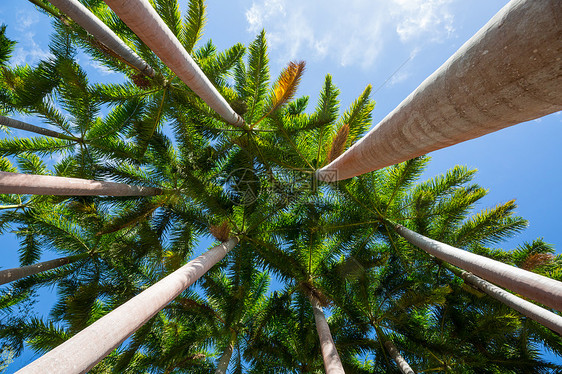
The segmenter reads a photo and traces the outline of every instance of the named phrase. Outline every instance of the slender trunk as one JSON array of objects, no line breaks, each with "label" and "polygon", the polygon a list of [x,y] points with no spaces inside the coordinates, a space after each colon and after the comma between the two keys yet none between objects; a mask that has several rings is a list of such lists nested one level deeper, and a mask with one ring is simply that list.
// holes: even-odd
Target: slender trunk
[{"label": "slender trunk", "polygon": [[222,354],[216,369],[215,374],[226,374],[231,357],[233,352],[234,346],[232,342],[230,342]]},{"label": "slender trunk", "polygon": [[4,172],[0,172],[0,194],[22,194],[45,195],[82,196],[95,196],[99,195],[116,196],[147,196],[158,195],[163,192],[158,188],[135,186],[119,183],[52,176],[27,174]]},{"label": "slender trunk", "polygon": [[330,164],[318,171],[318,178],[326,181],[341,180],[405,161],[418,156],[561,110],[562,106],[562,91],[560,87],[560,45],[562,0],[514,0],[509,3],[397,107],[356,144]]},{"label": "slender trunk", "polygon": [[10,205],[0,206],[0,210],[15,209],[25,208],[28,205],[26,204],[19,204],[15,205]]},{"label": "slender trunk", "polygon": [[470,273],[455,268],[447,263],[445,267],[463,279],[469,284],[488,295],[524,315],[536,321],[546,327],[562,335],[562,317],[539,306],[527,301],[500,288]]},{"label": "slender trunk", "polygon": [[0,115],[0,125],[23,130],[51,137],[67,140],[75,141],[79,141],[79,139],[72,136],[70,136],[54,131],[36,126]]},{"label": "slender trunk", "polygon": [[36,274],[62,266],[76,261],[87,256],[87,254],[81,254],[51,260],[17,268],[7,269],[0,271],[0,285],[4,284],[29,276]]},{"label": "slender trunk", "polygon": [[230,106],[205,75],[157,13],[148,0],[104,0],[113,10],[146,45],[192,90],[210,107],[214,110],[228,123],[238,126],[244,126],[244,121]]},{"label": "slender trunk", "polygon": [[65,342],[17,372],[21,374],[38,373],[64,373],[68,374],[79,373],[85,373],[106,356],[188,287],[203,275],[220,260],[238,243],[239,239],[235,237],[223,243],[210,249],[190,262],[150,287],[89,326]]},{"label": "slender trunk", "polygon": [[49,6],[47,6],[40,1],[42,0],[29,0],[31,3],[40,8],[44,11],[57,18],[58,18],[66,24],[69,25],[65,22],[64,21],[65,19],[56,8],[52,8]]},{"label": "slender trunk", "polygon": [[113,52],[122,58],[145,75],[154,77],[154,69],[150,66],[118,37],[109,27],[102,22],[88,9],[77,0],[48,0],[54,5],[71,18],[75,22],[96,38],[100,42]]},{"label": "slender trunk", "polygon": [[384,343],[385,348],[403,374],[416,374],[399,352],[394,343],[390,340],[386,340]]},{"label": "slender trunk", "polygon": [[336,348],[325,316],[322,307],[319,302],[319,301],[312,293],[309,297],[313,310],[317,332],[318,332],[326,374],[345,374],[339,355]]},{"label": "slender trunk", "polygon": [[414,232],[400,225],[394,225],[396,232],[412,244],[432,255],[440,259],[494,283],[507,288],[521,295],[560,311],[562,311],[562,282],[557,281],[525,270],[466,251],[451,246],[429,238]]},{"label": "slender trunk", "polygon": [[400,353],[399,351],[392,341],[387,336],[379,326],[375,324],[372,324],[379,339],[386,350],[398,367],[402,374],[408,374],[416,374]]}]

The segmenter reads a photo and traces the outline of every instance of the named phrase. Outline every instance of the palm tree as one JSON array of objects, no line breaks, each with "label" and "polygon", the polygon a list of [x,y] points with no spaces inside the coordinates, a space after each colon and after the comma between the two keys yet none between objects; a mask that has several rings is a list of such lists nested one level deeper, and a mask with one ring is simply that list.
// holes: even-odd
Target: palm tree
[{"label": "palm tree", "polygon": [[0,272],[0,285],[7,283],[45,271],[51,270],[59,267],[65,265],[72,263],[85,257],[87,254],[79,254],[81,255],[70,256],[59,258],[17,268],[2,270]]},{"label": "palm tree", "polygon": [[[149,2],[144,0],[139,0],[125,4],[115,1],[107,0],[106,2],[115,12],[148,46],[177,76],[228,123],[237,126],[244,126],[244,120],[235,112],[203,73],[176,37],[166,25]],[[202,2],[192,2],[202,8]]]},{"label": "palm tree", "polygon": [[[558,86],[551,78],[556,67],[557,49],[549,47],[558,39],[559,29],[549,26],[556,23],[554,14],[561,11],[559,2],[552,0],[539,3],[531,0],[510,2],[393,111],[369,132],[357,145],[322,169],[317,174],[319,179],[329,181],[345,179],[411,159],[448,146],[561,110],[562,93]],[[507,72],[517,71],[521,79],[525,79],[528,85],[523,92]],[[536,55],[537,47],[545,52],[539,59]],[[434,102],[445,103],[436,109]]]},{"label": "palm tree", "polygon": [[101,43],[107,48],[120,57],[143,74],[153,78],[155,73],[152,67],[141,58],[126,44],[106,25],[102,22],[91,12],[77,0],[48,0],[74,21],[95,37],[97,41]]},{"label": "palm tree", "polygon": [[[152,4],[141,3],[161,32],[171,31],[174,57],[190,54],[215,88],[249,126],[231,127],[187,87],[100,1],[88,2],[91,11],[132,47],[158,72],[154,78],[131,76],[129,67],[94,48],[83,30],[69,31],[57,21],[52,45],[53,57],[34,67],[3,67],[0,72],[2,115],[34,114],[70,139],[39,137],[0,140],[0,171],[27,175],[56,176],[161,188],[165,194],[141,197],[74,197],[0,195],[0,202],[11,209],[0,209],[0,230],[15,230],[21,242],[22,265],[37,263],[42,250],[54,249],[67,255],[93,253],[84,260],[12,282],[0,300],[0,306],[15,309],[25,304],[9,301],[10,292],[24,303],[33,302],[35,289],[44,285],[57,286],[57,301],[48,320],[12,315],[0,328],[2,343],[52,351],[31,366],[43,371],[55,356],[65,360],[57,373],[76,363],[79,371],[199,372],[226,371],[319,373],[322,369],[322,346],[338,349],[340,372],[396,372],[403,363],[395,350],[417,371],[503,372],[546,371],[549,367],[535,350],[538,341],[556,352],[562,352],[558,335],[480,293],[423,251],[417,250],[394,231],[393,221],[427,236],[488,257],[504,256],[500,259],[560,280],[559,260],[546,260],[545,253],[532,249],[517,257],[485,247],[522,230],[526,221],[513,215],[513,201],[469,217],[470,210],[486,191],[469,183],[474,172],[459,167],[436,179],[414,186],[426,160],[418,159],[335,185],[318,184],[311,176],[351,147],[371,125],[370,85],[339,118],[338,91],[327,75],[316,108],[307,113],[308,97],[294,98],[305,63],[290,62],[275,81],[270,82],[265,33],[260,33],[247,49],[238,44],[220,53],[211,42],[196,47],[204,21],[203,1],[191,0],[184,19],[175,0],[155,0],[153,4],[163,20],[155,19]],[[113,71],[124,74],[123,83],[91,85],[74,59],[73,42]],[[207,243],[209,230],[222,244],[185,265],[199,242]],[[263,270],[279,281],[278,290],[266,299]],[[64,154],[58,162],[47,158],[56,151]],[[76,347],[93,347],[91,351],[74,354]],[[359,363],[368,354],[374,362]],[[199,278],[197,287],[184,289]],[[226,256],[239,238],[241,243]],[[100,107],[109,113],[100,117]]]},{"label": "palm tree", "polygon": [[[412,340],[407,331],[415,326],[415,321],[410,315],[415,314],[418,323],[424,317],[424,311],[443,303],[445,295],[451,290],[447,287],[429,288],[425,287],[426,279],[420,278],[420,274],[404,272],[398,256],[389,253],[389,248],[385,245],[365,241],[352,249],[348,255],[324,271],[325,277],[322,285],[334,302],[334,331],[344,347],[347,341],[362,341],[363,349],[372,352],[375,356],[372,371],[378,370],[382,372],[395,371],[397,367],[403,373],[413,373],[412,369],[395,344],[395,340],[420,371],[432,363],[430,358],[440,354],[421,343]],[[349,355],[343,358],[349,366],[357,370],[357,365]],[[419,360],[417,356],[425,356],[426,362]],[[394,361],[396,366],[392,365],[389,358]]]},{"label": "palm tree", "polygon": [[[277,233],[286,237],[288,241],[294,243],[287,252],[275,247],[276,243],[255,241],[250,239],[260,254],[273,271],[277,272],[290,279],[294,286],[302,291],[310,303],[313,313],[325,368],[327,373],[345,373],[342,364],[331,334],[330,329],[323,311],[321,299],[325,298],[321,291],[317,289],[318,280],[321,276],[321,271],[337,250],[334,246],[324,242],[322,235],[315,230],[321,221],[320,208],[305,198],[300,201],[291,205],[290,216],[285,215],[281,218],[290,230]],[[299,231],[295,233],[294,227],[300,227]],[[263,244],[267,248],[259,248]]]},{"label": "palm tree", "polygon": [[0,116],[0,125],[32,132],[43,135],[56,138],[76,141],[79,139],[57,132],[52,130],[46,129],[36,126],[20,121],[3,116]]},{"label": "palm tree", "polygon": [[414,374],[414,372],[408,363],[404,359],[394,344],[391,340],[385,340],[384,345],[387,350],[389,354],[395,362],[403,374]]},{"label": "palm tree", "polygon": [[[395,230],[396,224],[389,223],[383,216],[393,214],[397,217],[402,217],[418,226],[421,231],[428,231],[428,235],[441,236],[452,241],[458,240],[461,245],[468,247],[471,243],[466,239],[474,233],[477,226],[483,233],[489,230],[483,228],[488,226],[491,234],[500,237],[502,230],[507,235],[523,226],[521,220],[507,218],[513,202],[484,212],[481,216],[467,222],[464,226],[460,228],[458,234],[445,235],[448,229],[452,234],[457,230],[460,214],[467,211],[467,204],[472,204],[483,196],[484,191],[480,189],[468,190],[456,189],[455,186],[470,178],[471,172],[459,168],[450,172],[446,179],[433,182],[435,186],[430,183],[422,184],[412,198],[407,198],[402,202],[404,186],[400,187],[397,183],[410,183],[423,165],[423,161],[412,160],[400,167],[395,167],[393,172],[378,172],[370,178],[361,178],[359,183],[344,184],[344,190],[353,189],[352,197],[356,203],[361,197],[371,195],[370,206],[363,206],[372,212],[371,217],[367,222],[384,224],[387,230]],[[502,263],[500,266],[507,271],[524,274],[525,279],[544,279],[549,285],[545,294],[556,293],[560,282],[537,275]],[[479,263],[491,264],[492,267],[496,262],[481,256],[457,249],[454,255],[446,258],[441,254],[437,256],[446,261],[453,261],[457,265],[461,264],[453,257],[463,256],[478,259]],[[387,192],[381,192],[374,194],[370,192],[377,180],[380,180],[389,174],[395,180],[390,182],[392,189]],[[434,227],[422,220],[423,216],[436,218],[439,214],[444,217],[451,216],[447,219],[443,218],[445,227]],[[408,238],[420,235],[408,230]],[[455,198],[448,202],[442,198],[448,195]],[[500,282],[499,277],[495,275],[494,282]],[[549,305],[544,297],[540,302]],[[400,229],[397,233],[402,234],[406,229]],[[417,240],[416,245],[421,246],[421,240]],[[429,254],[437,254],[431,248]],[[498,219],[503,219],[504,223],[499,224]],[[470,266],[465,270],[474,270]],[[479,242],[482,238],[474,238]],[[427,245],[421,248],[429,249]],[[523,292],[520,287],[517,292]],[[431,198],[437,199],[432,203]],[[500,284],[507,287],[505,282]],[[533,293],[538,292],[534,289]]]},{"label": "palm tree", "polygon": [[317,330],[320,342],[325,369],[327,374],[334,374],[345,373],[338,353],[331,335],[330,329],[325,316],[321,305],[318,299],[313,295],[309,296],[311,302]]},{"label": "palm tree", "polygon": [[160,189],[151,187],[134,186],[119,183],[71,178],[43,175],[33,175],[0,171],[0,193],[7,194],[24,194],[47,195],[62,195],[85,196],[89,195],[130,196],[151,196],[163,193]]},{"label": "palm tree", "polygon": [[[119,307],[45,355],[20,370],[21,373],[31,373],[43,371],[46,367],[50,367],[59,372],[86,372],[120,344],[130,335],[145,323],[225,256],[240,241],[236,236],[226,242],[214,247],[182,267]],[[80,348],[86,345],[93,346],[97,348],[85,352]]]},{"label": "palm tree", "polygon": [[468,252],[428,238],[422,235],[416,233],[400,225],[395,225],[396,232],[414,245],[424,250],[434,256],[498,284],[555,309],[562,311],[562,282],[545,277],[496,261]]},{"label": "palm tree", "polygon": [[562,317],[558,315],[514,295],[470,273],[456,269],[451,270],[472,286],[478,289],[506,305],[526,316],[531,318],[546,327],[558,333],[562,333]]},{"label": "palm tree", "polygon": [[[498,206],[470,218],[466,218],[471,206],[485,195],[486,191],[475,185],[464,185],[471,179],[474,172],[461,167],[450,170],[447,174],[412,187],[413,183],[422,170],[427,160],[416,159],[405,163],[337,185],[342,195],[341,208],[334,211],[331,217],[325,218],[328,222],[322,230],[336,234],[350,244],[357,243],[368,243],[376,238],[383,238],[386,244],[404,266],[404,272],[412,276],[414,269],[431,274],[431,269],[436,267],[450,269],[445,263],[427,264],[427,258],[413,251],[409,245],[394,233],[393,227],[385,217],[393,216],[393,220],[399,220],[424,233],[475,251],[490,256],[493,252],[481,246],[486,243],[494,243],[504,236],[511,235],[525,225],[519,217],[512,217],[513,202]],[[342,282],[332,281],[322,288],[333,293]],[[355,254],[356,261],[373,261],[372,256]],[[354,291],[356,295],[377,293],[372,291],[366,292]],[[426,278],[422,281],[429,285],[436,281]],[[538,314],[544,313],[550,317],[549,311],[541,310]],[[336,302],[337,306],[350,304],[343,302]],[[507,253],[500,258],[506,262]],[[382,283],[377,281],[371,281],[374,285]],[[409,338],[424,339],[422,336]],[[408,332],[417,328],[409,327]],[[525,262],[523,255],[521,263]]]}]

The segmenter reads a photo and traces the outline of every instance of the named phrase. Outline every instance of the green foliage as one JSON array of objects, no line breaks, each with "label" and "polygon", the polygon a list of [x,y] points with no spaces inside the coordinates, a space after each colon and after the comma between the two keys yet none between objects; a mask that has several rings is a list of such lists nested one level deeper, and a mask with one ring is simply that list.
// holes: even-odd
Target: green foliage
[{"label": "green foliage", "polygon": [[5,36],[7,26],[3,24],[0,27],[0,66],[6,65],[10,58],[15,46],[16,42],[11,40]]},{"label": "green foliage", "polygon": [[203,0],[190,0],[188,6],[188,10],[184,20],[185,27],[181,35],[181,40],[184,47],[189,54],[202,36],[204,25],[206,21],[205,10],[205,5]]},{"label": "green foliage", "polygon": [[264,100],[267,90],[267,86],[269,82],[269,74],[267,48],[265,36],[265,31],[262,31],[254,41],[250,44],[249,48],[248,67],[247,66],[245,77],[241,77],[243,82],[240,86],[241,90],[238,94],[246,103],[248,107],[248,111],[245,117],[247,123],[253,123],[261,112],[264,105],[263,98]]},{"label": "green foliage", "polygon": [[[522,231],[528,223],[517,215],[514,201],[475,211],[488,191],[472,182],[476,171],[460,165],[435,178],[419,182],[430,158],[421,157],[336,184],[323,184],[314,179],[314,172],[356,142],[370,128],[374,106],[369,85],[340,117],[339,93],[328,74],[324,80],[316,107],[308,109],[309,98],[296,96],[305,63],[293,63],[271,84],[265,31],[246,47],[239,43],[221,52],[210,40],[199,46],[206,15],[203,0],[190,0],[183,15],[176,0],[151,1],[159,14],[224,98],[249,124],[243,128],[229,126],[171,72],[101,0],[82,1],[156,71],[155,78],[145,77],[43,1],[38,6],[56,18],[51,45],[52,57],[32,66],[1,67],[0,102],[2,112],[35,117],[69,138],[7,136],[0,140],[0,171],[84,178],[162,188],[163,195],[145,197],[0,195],[0,232],[17,234],[21,265],[35,264],[50,254],[70,258],[64,265],[12,282],[0,294],[0,343],[19,354],[25,346],[44,353],[187,263],[216,237],[237,236],[241,242],[219,263],[139,329],[90,372],[210,373],[229,346],[234,347],[228,370],[234,373],[319,373],[324,369],[311,301],[317,299],[329,316],[328,323],[346,373],[394,373],[399,371],[384,344],[393,343],[416,372],[493,373],[554,373],[561,367],[544,362],[539,351],[541,344],[556,354],[562,354],[561,337],[464,283],[455,268],[441,263],[409,244],[394,232],[392,222],[400,224],[436,240],[562,281],[562,258],[541,238],[510,251],[501,248],[502,241]],[[75,58],[79,50],[123,78],[117,83],[93,82]],[[50,315],[42,320],[31,307],[44,286],[56,291]],[[4,27],[0,31],[0,64],[5,63],[14,44],[3,38]]]}]

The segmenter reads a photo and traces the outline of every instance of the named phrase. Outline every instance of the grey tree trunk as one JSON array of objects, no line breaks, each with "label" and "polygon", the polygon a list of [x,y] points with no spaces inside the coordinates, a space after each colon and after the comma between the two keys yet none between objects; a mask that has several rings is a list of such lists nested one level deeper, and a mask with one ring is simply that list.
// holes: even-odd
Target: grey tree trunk
[{"label": "grey tree trunk", "polygon": [[511,290],[521,295],[560,311],[562,311],[562,282],[557,281],[495,260],[453,247],[414,232],[400,225],[394,225],[396,232],[412,244],[432,255],[444,261],[474,274],[496,284]]},{"label": "grey tree trunk", "polygon": [[233,343],[230,343],[225,349],[223,353],[220,358],[215,374],[226,374],[228,367],[233,351],[234,347]]},{"label": "grey tree trunk", "polygon": [[416,374],[413,370],[402,356],[392,341],[387,338],[384,343],[385,348],[389,354],[395,362],[402,374]]},{"label": "grey tree trunk", "polygon": [[25,174],[0,171],[0,194],[23,194],[46,195],[81,196],[96,196],[100,195],[115,196],[149,196],[162,194],[162,192],[159,188],[135,186],[119,183],[71,178],[52,176]]},{"label": "grey tree trunk", "polygon": [[0,125],[23,130],[51,137],[68,140],[75,141],[80,140],[75,137],[60,133],[52,130],[46,129],[23,122],[0,115]]},{"label": "grey tree trunk", "polygon": [[468,272],[460,271],[460,276],[468,283],[497,300],[526,316],[536,321],[546,327],[562,335],[562,317],[541,307],[516,296]]},{"label": "grey tree trunk", "polygon": [[238,243],[239,239],[235,237],[223,243],[212,248],[161,280],[92,324],[65,342],[17,372],[23,374],[66,373],[64,374],[85,373],[117,347],[125,340],[188,287],[203,275],[220,260]]},{"label": "grey tree trunk", "polygon": [[110,28],[99,20],[96,16],[77,0],[48,0],[60,10],[71,18],[75,22],[96,38],[100,42],[131,65],[147,76],[154,76],[154,69],[150,66],[118,37]]},{"label": "grey tree trunk", "polygon": [[400,353],[399,351],[392,341],[384,332],[379,325],[373,324],[372,325],[374,328],[378,338],[400,370],[404,374],[416,374]]},{"label": "grey tree trunk", "polygon": [[405,161],[418,156],[558,111],[562,109],[562,78],[560,74],[562,50],[560,39],[562,32],[562,0],[512,0],[436,71],[364,137],[334,161],[316,173],[320,180],[331,181],[345,179]]},{"label": "grey tree trunk", "polygon": [[312,307],[315,320],[315,323],[319,338],[326,374],[345,374],[339,355],[336,348],[324,313],[319,301],[312,293],[309,297]]},{"label": "grey tree trunk", "polygon": [[36,274],[62,266],[76,261],[87,256],[87,254],[81,254],[79,255],[71,256],[60,258],[55,259],[17,268],[7,269],[0,271],[0,285],[4,284],[29,276]]},{"label": "grey tree trunk", "polygon": [[13,209],[17,209],[24,208],[28,205],[24,204],[17,204],[15,205],[10,205],[0,206],[0,210]]},{"label": "grey tree trunk", "polygon": [[227,123],[237,126],[244,126],[244,120],[234,111],[201,70],[147,0],[104,0],[113,10],[146,45],[189,87],[210,107],[218,113]]}]

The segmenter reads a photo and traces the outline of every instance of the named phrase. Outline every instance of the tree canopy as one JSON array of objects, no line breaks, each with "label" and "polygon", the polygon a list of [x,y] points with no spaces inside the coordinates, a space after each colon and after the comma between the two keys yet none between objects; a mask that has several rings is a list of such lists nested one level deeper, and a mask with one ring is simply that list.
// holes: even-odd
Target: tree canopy
[{"label": "tree canopy", "polygon": [[[555,373],[562,368],[543,358],[542,349],[562,356],[561,336],[505,306],[462,279],[459,269],[417,249],[394,231],[395,222],[435,240],[562,281],[562,258],[541,238],[508,251],[500,247],[504,239],[513,237],[527,226],[512,200],[479,211],[475,209],[488,190],[472,182],[476,172],[461,165],[424,182],[419,179],[430,158],[424,156],[335,184],[316,181],[315,171],[337,158],[370,128],[374,104],[370,86],[346,109],[339,108],[339,91],[326,74],[316,105],[296,93],[306,63],[290,61],[276,79],[270,76],[265,32],[261,32],[248,47],[237,44],[223,51],[202,37],[206,14],[203,0],[190,0],[184,11],[175,0],[153,0],[157,12],[233,109],[245,119],[246,127],[230,126],[177,78],[101,0],[82,1],[155,71],[154,77],[146,75],[116,55],[45,0],[33,0],[39,10],[54,17],[50,57],[33,66],[12,66],[9,58],[15,42],[5,37],[5,25],[0,30],[0,116],[32,120],[41,129],[11,130],[0,139],[0,171],[116,182],[161,189],[159,195],[119,197],[103,196],[0,195],[0,231],[17,235],[21,265],[36,264],[45,252],[70,259],[58,267],[17,280],[0,290],[0,341],[19,355],[25,347],[44,354],[180,267],[214,241],[223,242],[236,235],[241,241],[226,257],[92,369],[92,373],[124,372],[143,373],[211,373],[226,362],[229,373],[320,373],[324,368],[311,300],[322,306],[346,373],[385,373],[400,372],[387,347],[392,344],[417,373]],[[121,83],[92,83],[76,58],[78,50],[123,77]],[[43,287],[55,289],[49,316],[33,314],[33,305]]]}]

